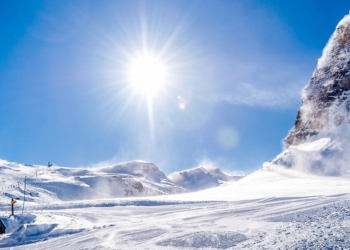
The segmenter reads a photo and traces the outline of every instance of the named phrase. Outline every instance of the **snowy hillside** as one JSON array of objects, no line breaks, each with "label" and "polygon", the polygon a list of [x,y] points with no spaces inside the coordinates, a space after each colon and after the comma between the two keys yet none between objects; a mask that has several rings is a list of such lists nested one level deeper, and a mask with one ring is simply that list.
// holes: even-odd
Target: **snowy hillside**
[{"label": "snowy hillside", "polygon": [[194,193],[180,194],[145,198],[139,197],[116,199],[60,202],[37,205],[32,203],[25,208],[24,217],[19,214],[9,219],[9,206],[2,205],[0,217],[10,230],[4,235],[0,235],[0,248],[29,249],[346,249],[350,247],[350,195],[350,178],[311,175],[294,170],[279,167],[276,169],[264,168],[246,177],[240,181]]},{"label": "snowy hillside", "polygon": [[350,159],[350,156],[347,151],[347,145],[340,140],[336,140],[335,138],[327,137],[326,137],[309,142],[305,142],[297,146],[291,146],[279,155],[267,165],[272,165],[289,168],[301,171],[320,175],[333,176],[346,175],[350,172],[350,168],[348,164]]},{"label": "snowy hillside", "polygon": [[239,180],[245,176],[241,175],[230,175],[225,173],[219,168],[205,168],[206,171],[211,174],[214,178],[218,179],[218,181],[222,183],[224,182],[228,182],[235,181]]},{"label": "snowy hillside", "polygon": [[154,164],[140,161],[135,161],[97,169],[83,169],[52,167],[48,168],[44,166],[27,166],[22,164],[12,163],[1,161],[0,166],[0,179],[1,187],[0,200],[7,203],[10,198],[19,200],[23,200],[24,194],[24,179],[26,175],[26,201],[38,203],[48,203],[53,201],[68,200],[96,199],[118,197],[159,195],[188,192],[187,190],[175,184],[166,177]]},{"label": "snowy hillside", "polygon": [[178,185],[183,187],[191,191],[196,191],[216,187],[220,185],[225,182],[236,181],[242,178],[242,176],[234,176],[226,175],[221,169],[217,168],[212,168],[199,167],[195,168],[178,172],[175,172],[169,175],[169,179]]}]

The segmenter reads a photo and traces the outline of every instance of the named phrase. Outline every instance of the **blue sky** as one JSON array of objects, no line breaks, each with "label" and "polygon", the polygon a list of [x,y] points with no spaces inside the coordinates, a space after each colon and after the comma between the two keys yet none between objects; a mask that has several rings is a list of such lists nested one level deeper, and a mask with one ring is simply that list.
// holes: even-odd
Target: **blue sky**
[{"label": "blue sky", "polygon": [[[344,15],[348,14],[350,4],[346,1],[299,1],[257,0],[233,1],[180,0],[174,1],[87,1],[17,1],[13,0],[0,2],[0,111],[1,115],[0,134],[0,158],[28,164],[45,164],[49,161],[56,165],[75,167],[140,159],[154,162],[166,173],[198,166],[202,161],[210,162],[229,171],[251,171],[260,167],[264,161],[272,160],[282,149],[282,141],[292,127],[301,101],[300,95],[302,87],[306,85],[326,44],[336,25]],[[131,60],[144,50],[159,56],[169,70],[168,83],[151,101],[131,87],[125,76]]]}]

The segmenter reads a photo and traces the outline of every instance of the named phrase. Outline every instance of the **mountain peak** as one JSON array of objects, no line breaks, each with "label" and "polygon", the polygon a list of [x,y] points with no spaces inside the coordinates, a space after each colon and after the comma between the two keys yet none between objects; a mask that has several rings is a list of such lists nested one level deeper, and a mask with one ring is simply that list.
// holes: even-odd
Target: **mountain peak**
[{"label": "mountain peak", "polygon": [[350,14],[348,15],[346,15],[339,23],[336,28],[336,38],[340,43],[345,44],[348,40],[349,42],[350,36]]},{"label": "mountain peak", "polygon": [[304,88],[302,98],[302,104],[298,112],[294,126],[285,140],[284,139],[286,148],[292,145],[298,145],[321,134],[337,133],[338,129],[341,124],[350,124],[350,30],[350,14],[344,17],[338,24],[334,32],[326,46],[314,72],[306,87]]},{"label": "mountain peak", "polygon": [[211,168],[200,166],[198,167],[173,173],[168,176],[169,179],[178,185],[183,187],[191,191],[196,191],[214,187],[218,186],[225,182],[236,181],[244,177],[242,176],[235,176],[227,175],[219,168]]}]

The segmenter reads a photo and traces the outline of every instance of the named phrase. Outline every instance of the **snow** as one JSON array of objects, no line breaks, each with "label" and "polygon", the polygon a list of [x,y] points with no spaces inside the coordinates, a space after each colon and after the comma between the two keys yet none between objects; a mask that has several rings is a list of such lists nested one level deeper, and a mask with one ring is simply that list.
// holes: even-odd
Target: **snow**
[{"label": "snow", "polygon": [[[8,198],[2,198],[0,217],[8,229],[4,235],[0,235],[0,248],[15,249],[188,249],[329,249],[336,247],[350,248],[350,179],[346,176],[323,176],[288,168],[270,162],[264,164],[263,168],[235,182],[228,182],[217,187],[196,192],[162,196],[97,199],[84,200],[78,196],[76,200],[62,201],[56,197],[49,202],[27,202],[22,217],[20,202],[15,208],[15,217],[9,217],[10,207]],[[331,140],[326,139],[300,146],[307,151],[322,150],[328,146]],[[58,185],[59,181],[67,181],[60,175],[52,175],[50,181]],[[26,166],[11,164],[21,170],[26,171]]]},{"label": "snow", "polygon": [[[348,248],[350,243],[350,207],[349,194],[312,196],[260,198],[245,200],[214,202],[197,202],[185,203],[177,202],[162,204],[155,202],[148,207],[143,204],[144,198],[128,198],[129,206],[87,206],[83,208],[67,208],[47,210],[31,207],[29,212],[36,215],[36,221],[26,224],[13,233],[1,236],[0,247],[19,249],[166,249],[277,249],[318,249],[338,247]],[[96,204],[105,201],[93,201]],[[177,199],[182,195],[176,195]]]},{"label": "snow", "polygon": [[144,196],[159,195],[188,192],[185,188],[177,185],[167,178],[154,164],[141,161],[134,161],[101,168],[79,169],[64,168],[60,167],[30,166],[23,164],[13,163],[1,160],[0,165],[0,200],[11,198],[22,201],[24,198],[24,178],[27,177],[26,197],[26,201],[41,204],[61,200],[65,201],[102,198],[112,198],[134,196]]},{"label": "snow", "polygon": [[195,168],[178,172],[175,172],[169,175],[169,179],[178,185],[183,187],[191,191],[197,191],[206,189],[219,186],[226,182],[240,180],[244,176],[236,176],[226,175],[220,168],[197,167]]},{"label": "snow", "polygon": [[318,62],[317,66],[309,82],[303,90],[302,97],[302,104],[298,112],[297,118],[294,126],[285,140],[286,147],[297,145],[304,142],[308,142],[325,137],[331,137],[342,136],[342,141],[349,132],[350,114],[350,60],[350,15],[346,15],[338,24],[335,30],[324,49],[321,57]]},{"label": "snow", "polygon": [[[325,137],[295,146],[291,146],[270,162],[264,163],[263,168],[241,179],[232,181],[231,177],[216,168],[207,169],[202,167],[175,173],[168,178],[152,163],[136,161],[95,169],[74,169],[55,167],[48,169],[41,166],[30,166],[2,161],[0,169],[0,218],[6,226],[6,233],[0,236],[0,248],[11,249],[256,249],[345,249],[350,247],[350,174],[345,171],[340,171],[336,174],[330,174],[331,165],[345,146],[337,138]],[[123,197],[125,185],[128,189],[138,182],[150,189],[162,190],[171,187],[167,195],[145,196]],[[179,193],[170,191],[181,188],[177,179],[184,176],[184,183],[188,181],[186,188],[194,190],[196,185],[200,188],[207,187],[212,179],[215,187],[195,192]],[[15,203],[15,216],[10,216],[10,196],[23,199],[24,191],[29,199],[25,203],[24,212],[22,216],[22,200]],[[320,164],[328,171],[318,172],[311,166]],[[27,176],[27,189],[23,191],[23,177]]]},{"label": "snow", "polygon": [[173,181],[175,183],[186,188],[187,189],[192,191],[196,191],[208,188],[215,187],[220,185],[219,181],[209,173],[203,168],[199,167],[200,168],[196,168],[184,171],[178,172],[173,173],[169,175],[169,179]]}]

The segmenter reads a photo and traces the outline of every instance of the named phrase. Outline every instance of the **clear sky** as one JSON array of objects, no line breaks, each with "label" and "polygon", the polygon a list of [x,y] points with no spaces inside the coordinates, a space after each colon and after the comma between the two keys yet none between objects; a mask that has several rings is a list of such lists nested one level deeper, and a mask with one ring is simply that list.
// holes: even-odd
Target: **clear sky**
[{"label": "clear sky", "polygon": [[326,44],[336,25],[350,11],[350,2],[337,0],[245,0],[213,1],[209,0],[139,1],[110,0],[46,1],[5,0],[0,2],[0,114],[0,158],[27,164],[46,164],[49,160],[55,165],[74,167],[141,159],[155,163],[166,173],[194,167],[203,162],[210,162],[229,171],[253,171],[282,151],[283,139],[292,127],[301,101],[300,95],[302,87],[306,85]]}]

